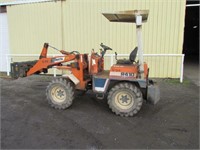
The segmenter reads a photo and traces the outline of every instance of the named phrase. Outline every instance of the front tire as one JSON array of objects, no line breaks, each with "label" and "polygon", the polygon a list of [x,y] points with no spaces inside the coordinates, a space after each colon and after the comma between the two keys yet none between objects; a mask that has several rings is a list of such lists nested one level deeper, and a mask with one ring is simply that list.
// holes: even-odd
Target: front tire
[{"label": "front tire", "polygon": [[66,79],[60,78],[61,79],[56,79],[52,80],[52,81],[48,86],[46,90],[46,94],[48,102],[53,108],[60,109],[65,109],[71,106],[74,99],[74,85],[70,81]]},{"label": "front tire", "polygon": [[132,116],[133,116],[138,113],[138,112],[141,108],[143,101],[143,97],[141,92],[139,88],[134,85],[130,83],[120,83],[111,88],[111,89],[108,94],[108,104],[109,106],[115,114],[122,116],[127,116],[125,117]]}]

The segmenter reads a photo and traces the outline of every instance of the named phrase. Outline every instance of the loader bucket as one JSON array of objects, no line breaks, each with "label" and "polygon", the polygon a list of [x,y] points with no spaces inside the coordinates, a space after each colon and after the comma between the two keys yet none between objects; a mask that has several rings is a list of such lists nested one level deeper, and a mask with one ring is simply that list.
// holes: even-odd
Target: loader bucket
[{"label": "loader bucket", "polygon": [[153,104],[155,105],[160,99],[160,90],[158,85],[154,82],[152,84],[148,85],[147,96],[147,101],[148,101]]},{"label": "loader bucket", "polygon": [[33,61],[17,62],[12,63],[10,64],[11,66],[11,77],[14,79],[16,79],[20,77],[25,77],[28,75],[26,74],[29,70],[37,61],[38,60],[35,60]]}]

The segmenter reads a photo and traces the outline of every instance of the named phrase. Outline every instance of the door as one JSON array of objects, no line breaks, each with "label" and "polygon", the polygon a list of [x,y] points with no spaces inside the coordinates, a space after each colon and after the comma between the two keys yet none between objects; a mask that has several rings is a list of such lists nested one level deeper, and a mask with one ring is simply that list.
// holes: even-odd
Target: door
[{"label": "door", "polygon": [[10,71],[10,58],[7,63],[7,60],[6,55],[9,54],[10,54],[9,44],[9,40],[8,23],[6,10],[6,6],[2,7],[1,5],[0,12],[0,72],[6,72],[8,68],[8,71]]}]

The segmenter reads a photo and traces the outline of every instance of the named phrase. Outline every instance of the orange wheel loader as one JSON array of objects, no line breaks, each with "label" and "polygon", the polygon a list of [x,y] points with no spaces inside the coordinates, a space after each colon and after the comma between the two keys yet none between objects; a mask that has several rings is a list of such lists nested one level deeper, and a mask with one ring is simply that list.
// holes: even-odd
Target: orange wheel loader
[{"label": "orange wheel loader", "polygon": [[[110,22],[121,22],[136,23],[136,27],[138,46],[130,54],[129,59],[124,59],[118,60],[116,55],[116,64],[111,66],[110,70],[104,70],[104,56],[107,50],[112,50],[111,48],[101,43],[102,50],[100,54],[96,53],[92,51],[91,55],[85,54],[81,54],[77,51],[67,52],[63,50],[59,50],[62,54],[62,56],[51,57],[47,57],[47,53],[49,44],[45,43],[39,58],[39,60],[35,61],[19,62],[11,63],[11,76],[16,79],[16,78],[29,76],[34,74],[47,73],[49,68],[55,67],[55,68],[63,70],[68,70],[67,73],[58,78],[55,78],[48,86],[46,90],[46,94],[48,102],[51,106],[57,109],[65,109],[72,105],[75,95],[75,90],[82,90],[84,91],[91,90],[95,93],[97,98],[100,99],[107,97],[108,103],[109,106],[114,113],[121,116],[133,116],[139,112],[142,106],[144,100],[155,104],[159,101],[160,97],[159,89],[155,82],[154,82],[148,78],[149,70],[147,64],[143,62],[143,55],[141,34],[142,24],[143,22],[147,21],[148,15],[148,10],[135,10],[131,11],[123,11],[111,13],[102,13]],[[138,61],[135,60],[138,52]]]}]

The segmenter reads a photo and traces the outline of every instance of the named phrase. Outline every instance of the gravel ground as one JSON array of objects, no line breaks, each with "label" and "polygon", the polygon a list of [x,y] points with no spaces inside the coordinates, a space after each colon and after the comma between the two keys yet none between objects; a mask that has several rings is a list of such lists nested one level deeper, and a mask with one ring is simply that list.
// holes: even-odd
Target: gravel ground
[{"label": "gravel ground", "polygon": [[1,148],[4,149],[59,149],[63,148],[72,149],[74,148],[79,149],[118,149],[165,149],[199,149],[199,87],[189,81],[182,84],[178,83],[177,80],[159,80],[161,92],[161,100],[157,105],[153,106],[145,103],[139,113],[134,117],[120,117],[111,112],[105,100],[97,100],[93,94],[89,93],[83,96],[79,96],[75,99],[73,104],[69,109],[63,110],[55,110],[48,105],[45,94],[45,90],[50,78],[38,76],[34,76],[25,78],[14,80],[0,78],[1,86]]}]

